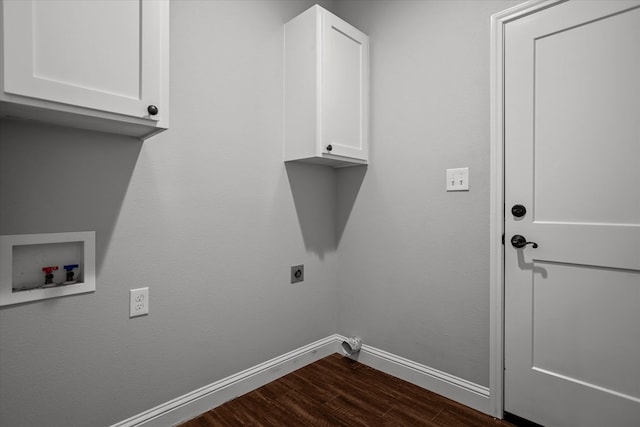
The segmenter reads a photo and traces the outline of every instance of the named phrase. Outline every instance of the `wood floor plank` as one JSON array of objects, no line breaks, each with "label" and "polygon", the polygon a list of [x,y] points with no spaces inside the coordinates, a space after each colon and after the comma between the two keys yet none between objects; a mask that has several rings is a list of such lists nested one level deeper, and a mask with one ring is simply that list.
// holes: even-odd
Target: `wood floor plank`
[{"label": "wood floor plank", "polygon": [[427,427],[441,427],[430,419],[428,414],[409,410],[405,408],[395,407],[382,418],[382,426],[414,427],[416,426]]},{"label": "wood floor plank", "polygon": [[382,417],[383,414],[371,412],[371,405],[362,406],[362,401],[351,396],[339,396],[324,405],[335,414],[336,418],[337,417],[349,426],[360,426],[364,427],[378,425]]},{"label": "wood floor plank", "polygon": [[424,389],[337,354],[334,354],[301,368],[275,381],[224,404],[180,425],[180,427],[277,426],[351,426],[464,427],[514,427],[503,420],[498,420]]},{"label": "wood floor plank", "polygon": [[297,416],[297,415],[281,405],[277,401],[269,399],[265,399],[260,392],[252,392],[237,400],[243,404],[247,411],[251,412],[253,421],[247,425],[265,427],[275,427],[289,425],[305,425],[304,419]]},{"label": "wood floor plank", "polygon": [[340,387],[328,381],[323,384],[315,372],[311,375],[303,373],[293,372],[295,373],[290,374],[295,381],[295,390],[306,395],[321,404],[326,403],[337,395],[340,391]]},{"label": "wood floor plank", "polygon": [[433,420],[442,410],[442,406],[430,400],[423,400],[417,399],[413,396],[408,396],[402,401],[398,401],[391,410],[386,413],[383,418],[390,421],[395,420],[399,426],[406,424],[411,425],[415,425],[421,421],[426,420]]},{"label": "wood floor plank", "polygon": [[278,398],[278,403],[285,409],[296,415],[300,419],[304,421],[303,425],[323,426],[327,427],[332,426],[347,426],[348,424],[343,423],[337,415],[329,408],[306,395],[292,391]]},{"label": "wood floor plank", "polygon": [[476,414],[472,414],[467,412],[453,411],[446,409],[438,414],[433,420],[436,425],[442,427],[480,427],[499,426],[510,425],[501,420],[491,419],[493,418],[485,419],[478,418]]},{"label": "wood floor plank", "polygon": [[288,375],[281,378],[277,381],[274,381],[263,386],[258,389],[266,398],[275,399],[287,393],[293,389],[297,386],[296,382],[293,376]]}]

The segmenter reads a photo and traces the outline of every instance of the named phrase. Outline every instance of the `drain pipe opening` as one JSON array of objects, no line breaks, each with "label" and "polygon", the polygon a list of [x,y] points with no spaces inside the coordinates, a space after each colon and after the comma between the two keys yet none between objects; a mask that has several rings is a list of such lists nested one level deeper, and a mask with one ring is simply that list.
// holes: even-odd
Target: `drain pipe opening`
[{"label": "drain pipe opening", "polygon": [[342,348],[345,355],[350,356],[360,351],[362,344],[361,338],[357,337],[351,337],[346,339],[346,340],[342,342]]}]

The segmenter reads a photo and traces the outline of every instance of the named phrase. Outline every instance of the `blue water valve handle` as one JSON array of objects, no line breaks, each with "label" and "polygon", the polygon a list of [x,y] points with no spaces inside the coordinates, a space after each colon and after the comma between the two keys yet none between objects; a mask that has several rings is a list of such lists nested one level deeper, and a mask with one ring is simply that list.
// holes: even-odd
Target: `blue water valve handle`
[{"label": "blue water valve handle", "polygon": [[69,264],[71,265],[67,265],[63,266],[64,270],[66,270],[66,281],[62,283],[64,284],[62,285],[67,285],[77,283],[77,279],[74,277],[76,272],[72,271],[80,266],[77,264]]}]

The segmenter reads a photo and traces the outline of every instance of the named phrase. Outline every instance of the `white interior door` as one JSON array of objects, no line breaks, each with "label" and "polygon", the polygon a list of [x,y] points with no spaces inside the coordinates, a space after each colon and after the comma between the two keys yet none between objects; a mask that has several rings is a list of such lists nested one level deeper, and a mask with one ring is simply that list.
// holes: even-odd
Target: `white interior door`
[{"label": "white interior door", "polygon": [[[506,24],[505,31],[505,118],[505,407],[506,411],[546,426],[638,426],[640,422],[640,1],[568,1]],[[510,243],[513,236],[522,235],[531,243],[517,249]],[[519,217],[510,212],[516,203],[525,206],[526,213]]]}]

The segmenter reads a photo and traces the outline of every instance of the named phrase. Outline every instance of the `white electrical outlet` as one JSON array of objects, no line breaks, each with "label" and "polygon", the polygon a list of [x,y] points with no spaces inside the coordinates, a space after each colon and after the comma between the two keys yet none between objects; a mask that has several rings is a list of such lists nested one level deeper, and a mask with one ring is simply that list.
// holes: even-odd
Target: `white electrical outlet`
[{"label": "white electrical outlet", "polygon": [[130,318],[145,315],[149,313],[149,287],[133,289],[130,290]]},{"label": "white electrical outlet", "polygon": [[446,169],[446,191],[469,191],[469,167],[464,168]]}]

